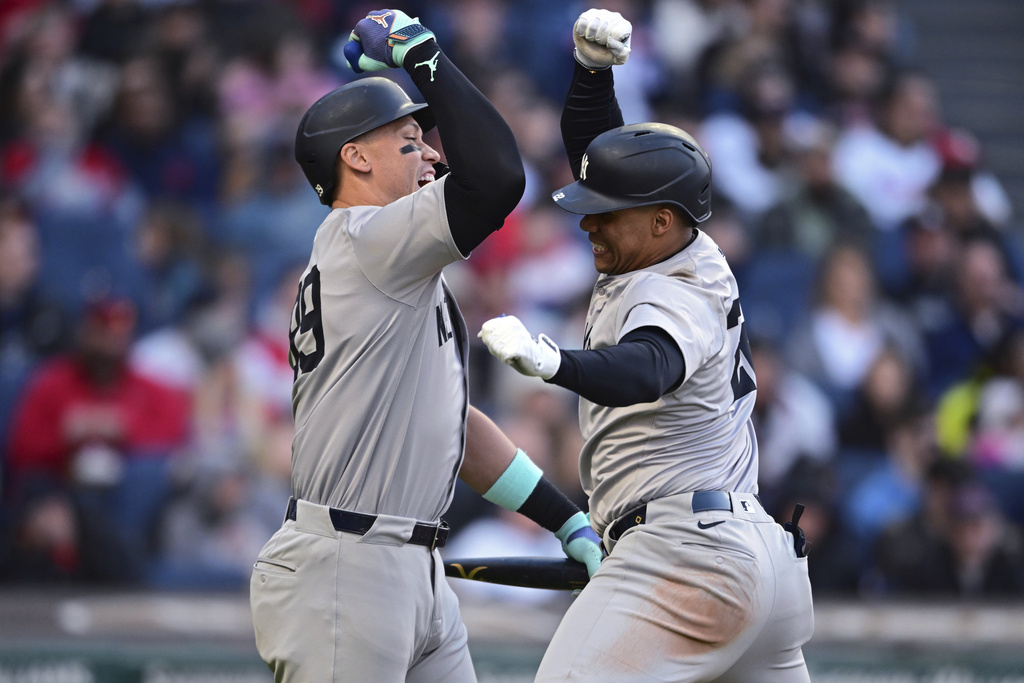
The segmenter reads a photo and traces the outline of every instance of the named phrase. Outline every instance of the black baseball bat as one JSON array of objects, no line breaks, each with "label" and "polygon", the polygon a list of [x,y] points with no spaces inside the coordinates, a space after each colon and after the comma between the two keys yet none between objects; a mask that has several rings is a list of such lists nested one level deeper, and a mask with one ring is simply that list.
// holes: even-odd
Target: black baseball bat
[{"label": "black baseball bat", "polygon": [[445,576],[497,584],[554,590],[574,590],[583,588],[590,579],[585,565],[575,560],[564,558],[540,557],[493,557],[491,558],[460,558],[445,560]]}]

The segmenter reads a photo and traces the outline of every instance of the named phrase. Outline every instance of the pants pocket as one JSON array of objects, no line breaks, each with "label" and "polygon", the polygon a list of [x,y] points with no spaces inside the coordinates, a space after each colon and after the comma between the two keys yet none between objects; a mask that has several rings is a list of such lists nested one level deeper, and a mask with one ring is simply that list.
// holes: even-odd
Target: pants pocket
[{"label": "pants pocket", "polygon": [[273,559],[265,558],[260,557],[255,561],[254,568],[254,572],[268,572],[274,574],[294,575],[298,568],[288,563]]}]

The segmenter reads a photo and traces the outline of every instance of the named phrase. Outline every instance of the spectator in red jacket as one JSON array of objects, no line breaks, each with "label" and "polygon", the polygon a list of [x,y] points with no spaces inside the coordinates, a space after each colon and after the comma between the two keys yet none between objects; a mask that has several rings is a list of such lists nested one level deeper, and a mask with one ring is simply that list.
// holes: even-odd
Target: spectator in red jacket
[{"label": "spectator in red jacket", "polygon": [[6,563],[21,568],[15,575],[31,571],[29,578],[130,579],[140,577],[145,523],[155,514],[167,473],[161,466],[188,435],[188,397],[143,377],[129,368],[125,358],[133,340],[137,316],[132,304],[120,299],[99,301],[88,306],[79,324],[76,348],[40,366],[30,378],[12,419],[7,457],[10,500],[15,511],[9,518],[13,563],[0,558],[0,576]]}]

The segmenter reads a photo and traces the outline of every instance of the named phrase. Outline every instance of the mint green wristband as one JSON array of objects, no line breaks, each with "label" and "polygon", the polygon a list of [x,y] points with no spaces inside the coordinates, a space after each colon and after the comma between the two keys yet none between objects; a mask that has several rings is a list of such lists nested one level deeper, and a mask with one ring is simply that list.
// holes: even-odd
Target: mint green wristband
[{"label": "mint green wristband", "polygon": [[530,458],[522,449],[518,449],[514,458],[507,468],[483,496],[487,500],[511,511],[516,511],[524,504],[537,485],[543,475],[542,470],[534,464]]}]

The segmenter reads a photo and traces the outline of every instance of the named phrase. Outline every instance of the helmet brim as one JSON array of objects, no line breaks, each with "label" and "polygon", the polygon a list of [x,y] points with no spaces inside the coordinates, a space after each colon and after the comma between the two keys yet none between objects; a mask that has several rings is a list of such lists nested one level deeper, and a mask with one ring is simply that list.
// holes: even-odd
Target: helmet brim
[{"label": "helmet brim", "polygon": [[676,206],[686,214],[697,224],[701,223],[709,218],[711,214],[710,209],[699,218],[692,215],[688,209],[677,202],[664,199],[639,200],[613,196],[599,192],[585,185],[579,180],[552,193],[552,198],[558,207],[570,213],[582,215],[592,215],[626,209],[665,204],[670,204]]},{"label": "helmet brim", "polygon": [[597,191],[585,185],[580,181],[576,181],[552,193],[552,198],[558,207],[570,213],[585,215],[597,214],[631,207],[639,205],[619,197],[614,197]]}]

